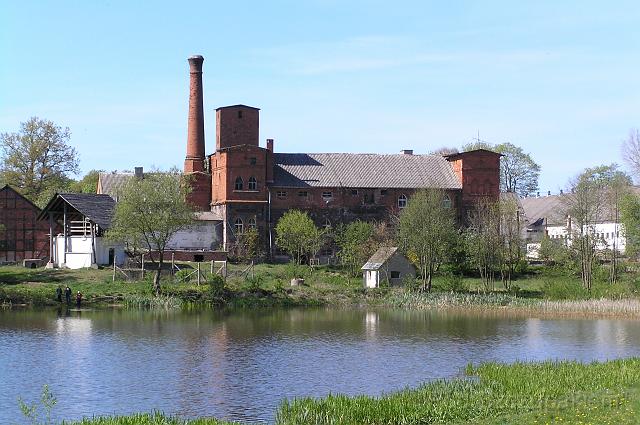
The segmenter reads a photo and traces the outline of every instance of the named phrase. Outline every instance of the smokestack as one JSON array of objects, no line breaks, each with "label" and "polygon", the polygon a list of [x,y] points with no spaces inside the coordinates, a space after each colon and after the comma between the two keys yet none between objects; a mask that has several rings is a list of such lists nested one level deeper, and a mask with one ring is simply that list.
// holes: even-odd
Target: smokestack
[{"label": "smokestack", "polygon": [[203,99],[202,76],[202,66],[204,59],[201,55],[188,57],[190,68],[190,84],[189,101],[188,126],[187,149],[184,168],[184,173],[204,171],[205,149],[204,118]]}]

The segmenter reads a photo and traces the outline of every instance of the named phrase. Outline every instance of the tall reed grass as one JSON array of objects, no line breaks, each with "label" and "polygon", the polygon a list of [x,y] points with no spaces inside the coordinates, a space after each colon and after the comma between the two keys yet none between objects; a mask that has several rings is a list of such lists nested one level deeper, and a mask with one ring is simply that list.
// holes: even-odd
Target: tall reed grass
[{"label": "tall reed grass", "polygon": [[231,425],[234,423],[217,420],[212,418],[204,418],[188,420],[166,415],[162,413],[152,413],[136,414],[129,416],[99,417],[95,418],[86,418],[80,421],[68,422],[62,422],[62,425]]},{"label": "tall reed grass", "polygon": [[276,423],[280,425],[297,424],[416,424],[481,422],[485,419],[550,409],[561,403],[576,403],[584,399],[591,399],[597,393],[598,402],[608,403],[610,397],[619,398],[621,389],[636,385],[640,380],[640,359],[636,358],[601,363],[584,364],[573,362],[516,363],[511,365],[488,363],[477,367],[469,366],[465,372],[478,378],[432,382],[415,389],[409,389],[384,395],[380,397],[333,395],[321,399],[303,398],[283,402],[278,410]]},{"label": "tall reed grass", "polygon": [[180,309],[183,303],[181,299],[177,297],[169,295],[161,295],[157,296],[142,294],[139,295],[134,294],[125,296],[124,301],[124,306],[128,308],[143,309],[158,309],[167,310]]}]

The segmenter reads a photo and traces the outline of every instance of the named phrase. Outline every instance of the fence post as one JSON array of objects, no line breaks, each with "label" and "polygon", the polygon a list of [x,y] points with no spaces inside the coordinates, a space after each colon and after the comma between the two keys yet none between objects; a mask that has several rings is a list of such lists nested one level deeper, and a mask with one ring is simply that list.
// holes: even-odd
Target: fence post
[{"label": "fence post", "polygon": [[212,274],[213,276],[214,270],[214,260],[211,260],[211,265],[210,274]]},{"label": "fence post", "polygon": [[144,279],[144,271],[145,273],[144,266],[144,254],[142,254],[141,257],[141,279]]},{"label": "fence post", "polygon": [[115,282],[116,269],[116,265],[115,256],[114,254],[113,269],[112,282]]},{"label": "fence post", "polygon": [[254,262],[252,259],[251,264],[251,278],[254,279]]},{"label": "fence post", "polygon": [[172,252],[171,259],[171,274],[173,277],[174,273],[174,269],[175,265],[174,260],[174,252]]},{"label": "fence post", "polygon": [[201,275],[200,274],[200,262],[198,262],[197,265],[197,286],[200,286]]}]

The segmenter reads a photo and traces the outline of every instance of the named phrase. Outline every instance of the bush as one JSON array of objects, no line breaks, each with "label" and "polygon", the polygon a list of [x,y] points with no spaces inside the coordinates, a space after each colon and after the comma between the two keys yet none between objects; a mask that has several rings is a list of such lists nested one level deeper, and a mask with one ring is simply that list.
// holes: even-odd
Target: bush
[{"label": "bush", "polygon": [[542,288],[543,293],[545,298],[552,300],[581,300],[589,298],[589,292],[584,288],[580,282],[564,279],[566,280],[546,281]]},{"label": "bush", "polygon": [[224,296],[225,288],[225,283],[223,277],[217,274],[209,275],[208,282],[207,281],[209,288],[208,292],[208,296],[213,300],[218,300]]},{"label": "bush", "polygon": [[460,275],[452,274],[447,274],[433,286],[437,289],[448,292],[467,292],[469,289],[468,285],[463,279]]},{"label": "bush", "polygon": [[189,269],[182,269],[175,273],[174,278],[174,282],[179,283],[186,283],[190,282],[193,271]]},{"label": "bush", "polygon": [[421,287],[421,282],[419,279],[412,277],[409,275],[405,275],[405,276],[402,281],[402,285],[406,290],[411,291],[418,291]]},{"label": "bush", "polygon": [[609,283],[602,283],[600,282],[593,284],[592,288],[591,293],[592,298],[596,298],[619,299],[626,298],[632,295],[632,288],[626,283],[625,283],[619,281],[615,284]]}]

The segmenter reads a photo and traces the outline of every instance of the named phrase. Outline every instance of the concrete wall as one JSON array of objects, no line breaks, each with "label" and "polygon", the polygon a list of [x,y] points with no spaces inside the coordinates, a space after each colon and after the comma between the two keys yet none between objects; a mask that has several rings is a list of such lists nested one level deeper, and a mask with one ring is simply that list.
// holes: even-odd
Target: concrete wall
[{"label": "concrete wall", "polygon": [[[72,269],[87,268],[92,266],[92,250],[90,237],[76,236],[71,236],[67,238],[67,244],[66,267]],[[120,265],[124,263],[125,258],[124,247],[106,242],[102,237],[96,237],[96,261],[98,265],[109,265],[109,250],[114,248],[115,260],[116,264]],[[64,267],[64,237],[59,235],[54,238],[54,258],[55,260],[54,265],[57,267]]]},{"label": "concrete wall", "polygon": [[[624,253],[626,249],[626,239],[623,226],[619,223],[607,222],[599,223],[593,225],[585,226],[585,231],[598,238],[596,249],[601,251],[606,250],[612,250],[615,244],[617,252]],[[548,237],[553,240],[556,240],[570,246],[572,242],[568,228],[564,225],[552,226],[548,225],[544,230],[542,237]],[[540,241],[533,241],[527,244],[527,258],[532,259],[538,259],[539,255]]]},{"label": "concrete wall", "polygon": [[172,237],[167,246],[167,250],[214,250],[219,248],[222,242],[222,222],[218,221],[200,221],[186,229],[179,231]]}]

